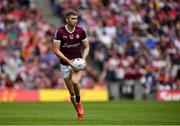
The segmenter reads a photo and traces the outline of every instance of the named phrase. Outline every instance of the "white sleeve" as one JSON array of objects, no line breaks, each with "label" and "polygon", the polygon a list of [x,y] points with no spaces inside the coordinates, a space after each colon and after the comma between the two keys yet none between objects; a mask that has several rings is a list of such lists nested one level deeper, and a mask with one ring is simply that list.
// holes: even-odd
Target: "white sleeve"
[{"label": "white sleeve", "polygon": [[62,41],[55,39],[53,39],[53,43],[56,44],[58,44]]},{"label": "white sleeve", "polygon": [[86,38],[82,40],[83,42],[87,40],[87,36]]}]

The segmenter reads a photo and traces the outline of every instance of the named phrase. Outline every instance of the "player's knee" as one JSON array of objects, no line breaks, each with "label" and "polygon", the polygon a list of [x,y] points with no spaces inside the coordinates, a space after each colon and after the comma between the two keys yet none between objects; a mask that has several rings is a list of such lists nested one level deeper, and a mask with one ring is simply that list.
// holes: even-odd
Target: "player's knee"
[{"label": "player's knee", "polygon": [[78,85],[79,84],[79,80],[75,79],[72,80],[73,84]]}]

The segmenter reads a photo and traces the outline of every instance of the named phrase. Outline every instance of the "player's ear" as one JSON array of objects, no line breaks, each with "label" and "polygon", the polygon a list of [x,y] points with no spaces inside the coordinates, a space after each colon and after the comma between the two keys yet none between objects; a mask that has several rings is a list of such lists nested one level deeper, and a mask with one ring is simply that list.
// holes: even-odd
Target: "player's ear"
[{"label": "player's ear", "polygon": [[68,18],[65,19],[66,23],[68,22]]}]

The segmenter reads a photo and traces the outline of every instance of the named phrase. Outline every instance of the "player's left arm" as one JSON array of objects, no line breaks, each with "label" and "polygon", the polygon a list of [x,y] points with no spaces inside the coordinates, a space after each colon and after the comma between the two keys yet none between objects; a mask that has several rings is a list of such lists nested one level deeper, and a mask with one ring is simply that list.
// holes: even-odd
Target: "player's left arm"
[{"label": "player's left arm", "polygon": [[87,38],[85,38],[82,43],[83,49],[82,55],[82,59],[86,60],[87,55],[88,57],[89,49],[89,42]]}]

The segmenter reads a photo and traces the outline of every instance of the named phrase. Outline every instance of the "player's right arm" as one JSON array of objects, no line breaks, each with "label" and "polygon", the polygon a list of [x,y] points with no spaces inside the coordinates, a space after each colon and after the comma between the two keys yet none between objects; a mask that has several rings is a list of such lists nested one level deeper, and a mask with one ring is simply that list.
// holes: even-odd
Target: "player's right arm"
[{"label": "player's right arm", "polygon": [[52,48],[53,51],[55,55],[59,57],[59,58],[63,60],[69,64],[71,64],[71,62],[66,56],[65,58],[64,54],[59,50],[61,42],[62,41],[54,39],[53,41]]},{"label": "player's right arm", "polygon": [[59,57],[60,59],[65,61],[66,62],[70,65],[71,65],[71,61],[66,57],[64,55],[60,50],[62,36],[59,30],[60,29],[56,30],[53,41],[52,45],[52,49],[55,55]]},{"label": "player's right arm", "polygon": [[52,48],[53,51],[55,55],[59,57],[61,59],[68,63],[74,70],[75,68],[73,65],[72,61],[70,60],[66,57],[65,58],[64,54],[59,50],[61,42],[62,41],[54,39],[53,41]]}]

